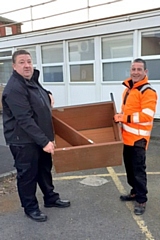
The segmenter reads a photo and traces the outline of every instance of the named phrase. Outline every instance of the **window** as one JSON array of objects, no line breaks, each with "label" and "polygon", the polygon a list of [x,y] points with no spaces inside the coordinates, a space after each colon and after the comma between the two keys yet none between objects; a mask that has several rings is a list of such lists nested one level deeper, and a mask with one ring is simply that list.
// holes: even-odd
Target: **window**
[{"label": "window", "polygon": [[133,34],[130,34],[126,35],[116,35],[101,38],[102,52],[102,59],[103,81],[123,81],[124,79],[129,77],[130,71],[130,66],[133,55]]},{"label": "window", "polygon": [[9,79],[11,75],[12,71],[12,63],[11,59],[7,59],[9,60],[0,60],[0,84],[4,84],[7,83],[7,82]]},{"label": "window", "polygon": [[102,38],[102,58],[105,59],[119,58],[130,57],[133,55],[133,37],[134,36],[130,35],[119,36],[109,37]]},{"label": "window", "polygon": [[5,27],[6,36],[7,35],[12,35],[12,27]]},{"label": "window", "polygon": [[91,40],[85,40],[73,42],[69,42],[69,61],[73,61],[71,62],[77,61],[81,61],[94,60],[94,41],[93,39]]},{"label": "window", "polygon": [[160,55],[160,29],[159,31],[155,31],[147,33],[142,33],[141,44],[142,45],[141,48],[141,55],[144,56],[156,55]]},{"label": "window", "polygon": [[49,67],[43,67],[43,76],[44,82],[63,82],[63,71],[62,66],[51,66]]},{"label": "window", "polygon": [[2,51],[4,52],[0,52],[0,58],[3,57],[13,56],[12,55],[12,51]]},{"label": "window", "polygon": [[41,47],[42,53],[42,62],[43,64],[48,63],[59,63],[63,62],[63,47],[62,43],[58,44],[55,44],[44,46]]},{"label": "window", "polygon": [[80,82],[78,81],[85,82],[92,82],[93,80],[93,64],[79,64],[75,65],[71,65],[70,68],[71,82]]},{"label": "window", "polygon": [[122,81],[130,76],[130,68],[131,62],[127,61],[125,61],[123,62],[106,63],[103,64],[103,81],[115,81],[120,80]]},{"label": "window", "polygon": [[1,49],[0,54],[0,85],[2,84],[6,84],[10,77],[12,72],[12,51],[10,50],[4,50],[2,51]]},{"label": "window", "polygon": [[147,67],[148,71],[148,75],[147,73],[149,80],[160,80],[160,60],[158,59],[153,60],[153,59],[151,60],[146,60]]},{"label": "window", "polygon": [[160,80],[160,41],[160,30],[151,30],[153,31],[142,32],[141,37],[141,55],[146,62],[148,71],[148,74],[149,80]]},{"label": "window", "polygon": [[63,44],[61,43],[54,43],[56,44],[46,45],[42,46],[41,49],[42,60],[43,74],[43,82],[63,82]]},{"label": "window", "polygon": [[73,41],[68,43],[69,59],[70,77],[70,81],[73,82],[94,82],[94,39],[84,39],[86,40]]}]

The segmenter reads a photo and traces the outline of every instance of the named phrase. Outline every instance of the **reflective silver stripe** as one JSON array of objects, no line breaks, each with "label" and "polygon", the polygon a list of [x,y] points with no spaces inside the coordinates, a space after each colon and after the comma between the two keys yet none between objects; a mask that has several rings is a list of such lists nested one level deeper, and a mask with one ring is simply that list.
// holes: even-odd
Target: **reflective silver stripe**
[{"label": "reflective silver stripe", "polygon": [[139,121],[139,113],[137,112],[135,113],[133,113],[133,121],[134,123],[138,123]]},{"label": "reflective silver stripe", "polygon": [[145,122],[143,123],[139,123],[139,125],[141,125],[146,126],[153,125],[153,122]]},{"label": "reflective silver stripe", "polygon": [[152,131],[141,130],[143,129],[137,129],[130,127],[125,124],[122,125],[122,126],[124,130],[131,133],[140,136],[138,135],[143,136],[150,136],[151,132]]},{"label": "reflective silver stripe", "polygon": [[142,110],[142,112],[152,117],[154,117],[154,111],[148,108],[146,108]]},{"label": "reflective silver stripe", "polygon": [[150,85],[152,84],[147,84],[143,86],[140,90],[140,92],[142,92],[149,87],[151,89],[152,89],[154,88]]}]

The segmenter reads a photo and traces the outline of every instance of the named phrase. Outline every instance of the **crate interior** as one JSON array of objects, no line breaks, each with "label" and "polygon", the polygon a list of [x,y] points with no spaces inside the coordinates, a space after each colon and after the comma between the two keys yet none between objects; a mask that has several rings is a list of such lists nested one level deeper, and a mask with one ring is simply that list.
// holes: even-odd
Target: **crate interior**
[{"label": "crate interior", "polygon": [[103,103],[84,105],[69,107],[61,108],[57,108],[52,111],[52,115],[53,123],[55,130],[55,136],[57,148],[61,148],[74,146],[87,145],[96,143],[100,143],[111,142],[120,140],[119,134],[119,130],[117,124],[115,124],[113,120],[114,112],[114,107],[113,102],[107,102]]}]

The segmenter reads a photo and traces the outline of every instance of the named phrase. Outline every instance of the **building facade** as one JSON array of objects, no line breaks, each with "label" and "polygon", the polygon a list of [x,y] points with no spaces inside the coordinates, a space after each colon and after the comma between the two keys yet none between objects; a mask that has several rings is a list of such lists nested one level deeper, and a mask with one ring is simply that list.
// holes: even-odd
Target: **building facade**
[{"label": "building facade", "polygon": [[20,34],[21,32],[21,26],[22,24],[11,20],[0,16],[0,37],[2,37],[10,35]]},{"label": "building facade", "polygon": [[[12,71],[11,62],[11,54],[17,49],[25,49],[31,52],[33,60],[34,67],[40,70],[40,80],[43,86],[52,92],[55,99],[55,106],[61,106],[74,105],[105,101],[109,101],[111,92],[113,93],[118,111],[120,110],[122,92],[125,88],[121,85],[123,80],[129,77],[130,65],[133,59],[140,57],[147,61],[148,74],[150,82],[159,95],[160,89],[160,8],[147,11],[134,13],[103,19],[60,27],[25,33],[18,35],[0,38],[0,83],[5,85]],[[155,118],[160,118],[160,100],[159,99]]]}]

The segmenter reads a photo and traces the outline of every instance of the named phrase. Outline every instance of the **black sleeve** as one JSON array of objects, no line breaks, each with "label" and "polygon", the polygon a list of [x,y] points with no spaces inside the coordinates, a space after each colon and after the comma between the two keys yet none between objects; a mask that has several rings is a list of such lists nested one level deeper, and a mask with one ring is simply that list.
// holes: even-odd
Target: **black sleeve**
[{"label": "black sleeve", "polygon": [[42,147],[46,146],[48,144],[49,140],[47,136],[44,133],[39,127],[36,123],[33,117],[33,113],[32,109],[30,105],[27,91],[22,88],[20,89],[11,88],[13,89],[5,96],[5,100],[9,107],[14,117],[18,123],[18,124],[29,136],[31,138],[35,141],[34,142]]}]

